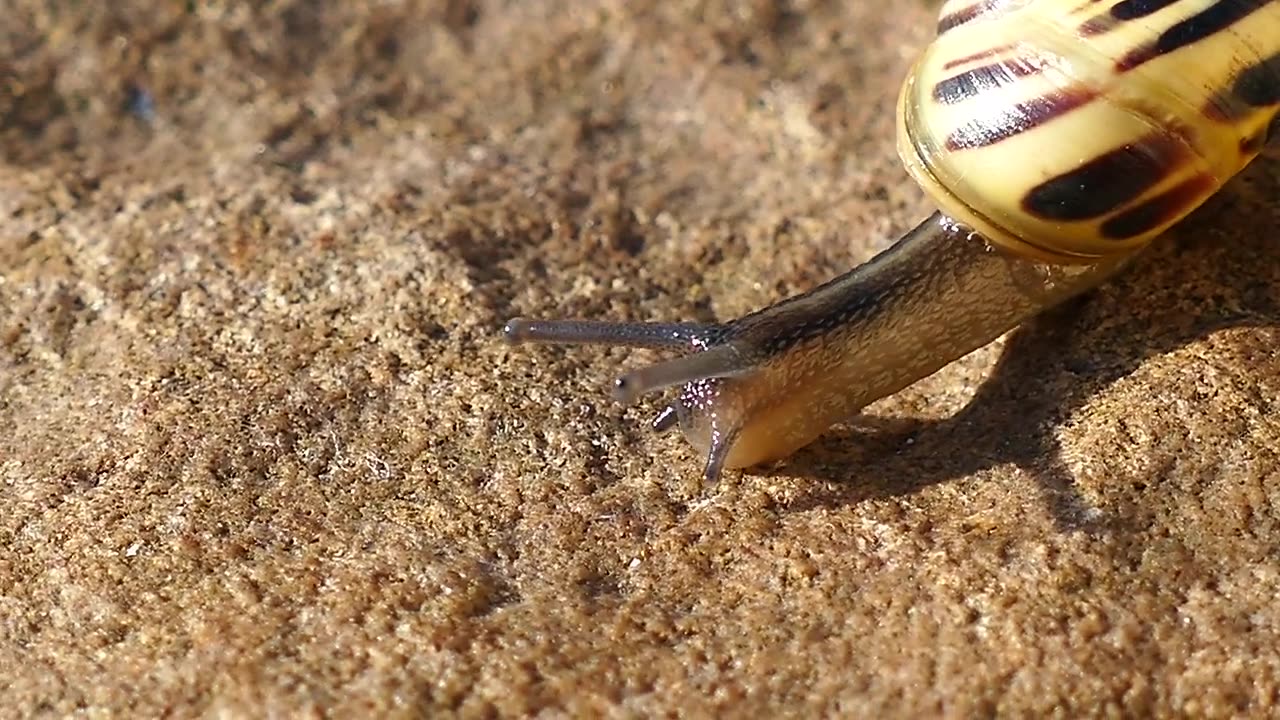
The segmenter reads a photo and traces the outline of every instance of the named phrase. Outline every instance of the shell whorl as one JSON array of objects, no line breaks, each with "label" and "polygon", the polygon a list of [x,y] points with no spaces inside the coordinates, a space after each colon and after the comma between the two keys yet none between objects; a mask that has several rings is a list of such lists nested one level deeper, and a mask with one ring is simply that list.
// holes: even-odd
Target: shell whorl
[{"label": "shell whorl", "polygon": [[1259,154],[1280,105],[1280,1],[1264,0],[950,0],[941,8],[938,37],[920,58],[902,90],[899,107],[899,151],[909,171],[946,213],[979,229],[992,240],[1027,255],[1054,262],[1089,262],[1139,249],[1199,206]]}]

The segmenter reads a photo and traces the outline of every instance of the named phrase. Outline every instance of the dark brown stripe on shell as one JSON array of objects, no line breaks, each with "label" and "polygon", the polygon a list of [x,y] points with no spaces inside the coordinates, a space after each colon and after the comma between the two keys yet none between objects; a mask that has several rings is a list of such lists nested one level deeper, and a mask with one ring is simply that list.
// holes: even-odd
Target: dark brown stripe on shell
[{"label": "dark brown stripe on shell", "polygon": [[1110,9],[1091,18],[1080,25],[1078,31],[1083,36],[1091,36],[1105,33],[1124,22],[1145,17],[1176,3],[1180,0],[1124,0],[1113,5]]},{"label": "dark brown stripe on shell", "polygon": [[1263,107],[1280,104],[1280,53],[1277,53],[1242,72],[1233,83],[1231,93],[1247,104],[1253,107]]},{"label": "dark brown stripe on shell", "polygon": [[1249,67],[1236,76],[1229,90],[1218,92],[1208,100],[1201,110],[1204,115],[1210,119],[1221,122],[1230,122],[1242,118],[1257,108],[1280,104],[1280,52],[1255,65]]},{"label": "dark brown stripe on shell", "polygon": [[973,121],[962,126],[950,134],[946,141],[946,148],[953,151],[988,146],[1044,124],[1092,101],[1098,95],[1095,91],[1084,88],[1076,87],[1021,102],[995,116]]},{"label": "dark brown stripe on shell", "polygon": [[1078,28],[1077,32],[1084,37],[1088,37],[1102,34],[1108,31],[1117,25],[1117,21],[1108,14],[1101,14],[1082,23]]},{"label": "dark brown stripe on shell", "polygon": [[1178,0],[1122,0],[1111,7],[1109,13],[1114,18],[1119,21],[1125,21],[1148,16],[1180,1]]},{"label": "dark brown stripe on shell", "polygon": [[1155,42],[1131,51],[1117,62],[1116,69],[1121,72],[1131,70],[1149,61],[1212,36],[1267,5],[1274,0],[1220,0],[1193,16],[1175,24],[1161,34]]},{"label": "dark brown stripe on shell", "polygon": [[1128,144],[1099,156],[1075,169],[1046,181],[1029,191],[1021,203],[1025,211],[1038,217],[1051,220],[1078,221],[1101,217],[1119,209],[1157,184],[1188,159],[1188,149],[1181,141],[1168,135],[1153,133],[1134,143]]},{"label": "dark brown stripe on shell", "polygon": [[998,55],[1013,48],[1015,44],[1007,44],[985,50],[946,62],[943,66],[943,70],[949,70],[974,62]]},{"label": "dark brown stripe on shell", "polygon": [[945,104],[955,104],[983,93],[1013,83],[1018,78],[1037,74],[1044,68],[1043,63],[1032,58],[1017,57],[972,69],[941,81],[934,87],[933,96],[936,101]]},{"label": "dark brown stripe on shell", "polygon": [[1103,237],[1120,241],[1140,236],[1171,222],[1194,209],[1203,199],[1213,191],[1215,184],[1211,176],[1199,174],[1162,193],[1110,218],[1101,225],[1100,231]]},{"label": "dark brown stripe on shell", "polygon": [[1001,0],[983,0],[959,9],[939,19],[936,33],[939,35],[975,19],[1001,5]]}]

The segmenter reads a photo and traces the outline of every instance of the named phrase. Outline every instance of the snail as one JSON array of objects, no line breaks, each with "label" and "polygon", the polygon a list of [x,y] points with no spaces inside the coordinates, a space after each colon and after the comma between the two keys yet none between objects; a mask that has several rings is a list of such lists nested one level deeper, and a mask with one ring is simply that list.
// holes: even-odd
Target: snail
[{"label": "snail", "polygon": [[1130,265],[1133,257],[1204,202],[1259,155],[1280,142],[1280,0],[947,0],[941,9],[935,40],[922,52],[901,88],[898,103],[898,151],[907,171],[938,209],[883,252],[822,286],[725,323],[618,323],[599,320],[509,320],[502,331],[507,342],[597,344],[682,351],[679,356],[628,372],[617,379],[613,394],[622,403],[677,385],[680,392],[651,423],[657,432],[680,426],[686,438],[705,458],[703,478],[713,484],[727,468],[744,468],[786,457],[875,400],[890,395],[992,341],[1042,311],[1095,287]]}]

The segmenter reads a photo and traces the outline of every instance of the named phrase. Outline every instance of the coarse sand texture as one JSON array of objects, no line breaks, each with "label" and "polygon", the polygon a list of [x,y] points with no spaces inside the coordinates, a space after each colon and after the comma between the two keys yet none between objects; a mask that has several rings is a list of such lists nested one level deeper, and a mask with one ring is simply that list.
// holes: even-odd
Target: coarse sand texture
[{"label": "coarse sand texture", "polygon": [[1280,701],[1280,162],[1260,161],[1114,281],[883,400],[785,461],[700,484],[702,458],[680,436],[648,429],[661,396],[622,406],[609,397],[612,378],[662,356],[649,350],[504,345],[501,326],[510,316],[725,321],[813,287],[874,256],[933,209],[896,157],[894,107],[909,66],[934,35],[937,2],[433,0],[262,3],[11,0],[0,14],[0,717],[947,717],[1276,717]]}]

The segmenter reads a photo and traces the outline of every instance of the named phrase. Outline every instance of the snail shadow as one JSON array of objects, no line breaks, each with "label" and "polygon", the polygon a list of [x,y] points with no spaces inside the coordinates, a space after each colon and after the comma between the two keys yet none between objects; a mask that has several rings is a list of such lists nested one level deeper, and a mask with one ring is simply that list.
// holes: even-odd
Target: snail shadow
[{"label": "snail shadow", "polygon": [[[1253,198],[1241,188],[1190,218],[1183,227],[1139,258],[1129,270],[1100,288],[1046,312],[1011,333],[993,370],[961,411],[941,420],[860,417],[833,429],[810,446],[778,464],[755,473],[828,480],[791,505],[793,511],[857,503],[863,500],[903,495],[1007,464],[1034,477],[1056,525],[1065,532],[1103,532],[1109,520],[1093,510],[1078,492],[1057,440],[1057,429],[1101,390],[1138,369],[1144,362],[1228,328],[1280,326],[1280,237],[1273,200],[1278,185],[1273,171]],[[1222,229],[1225,217],[1243,219],[1228,231]]]}]

